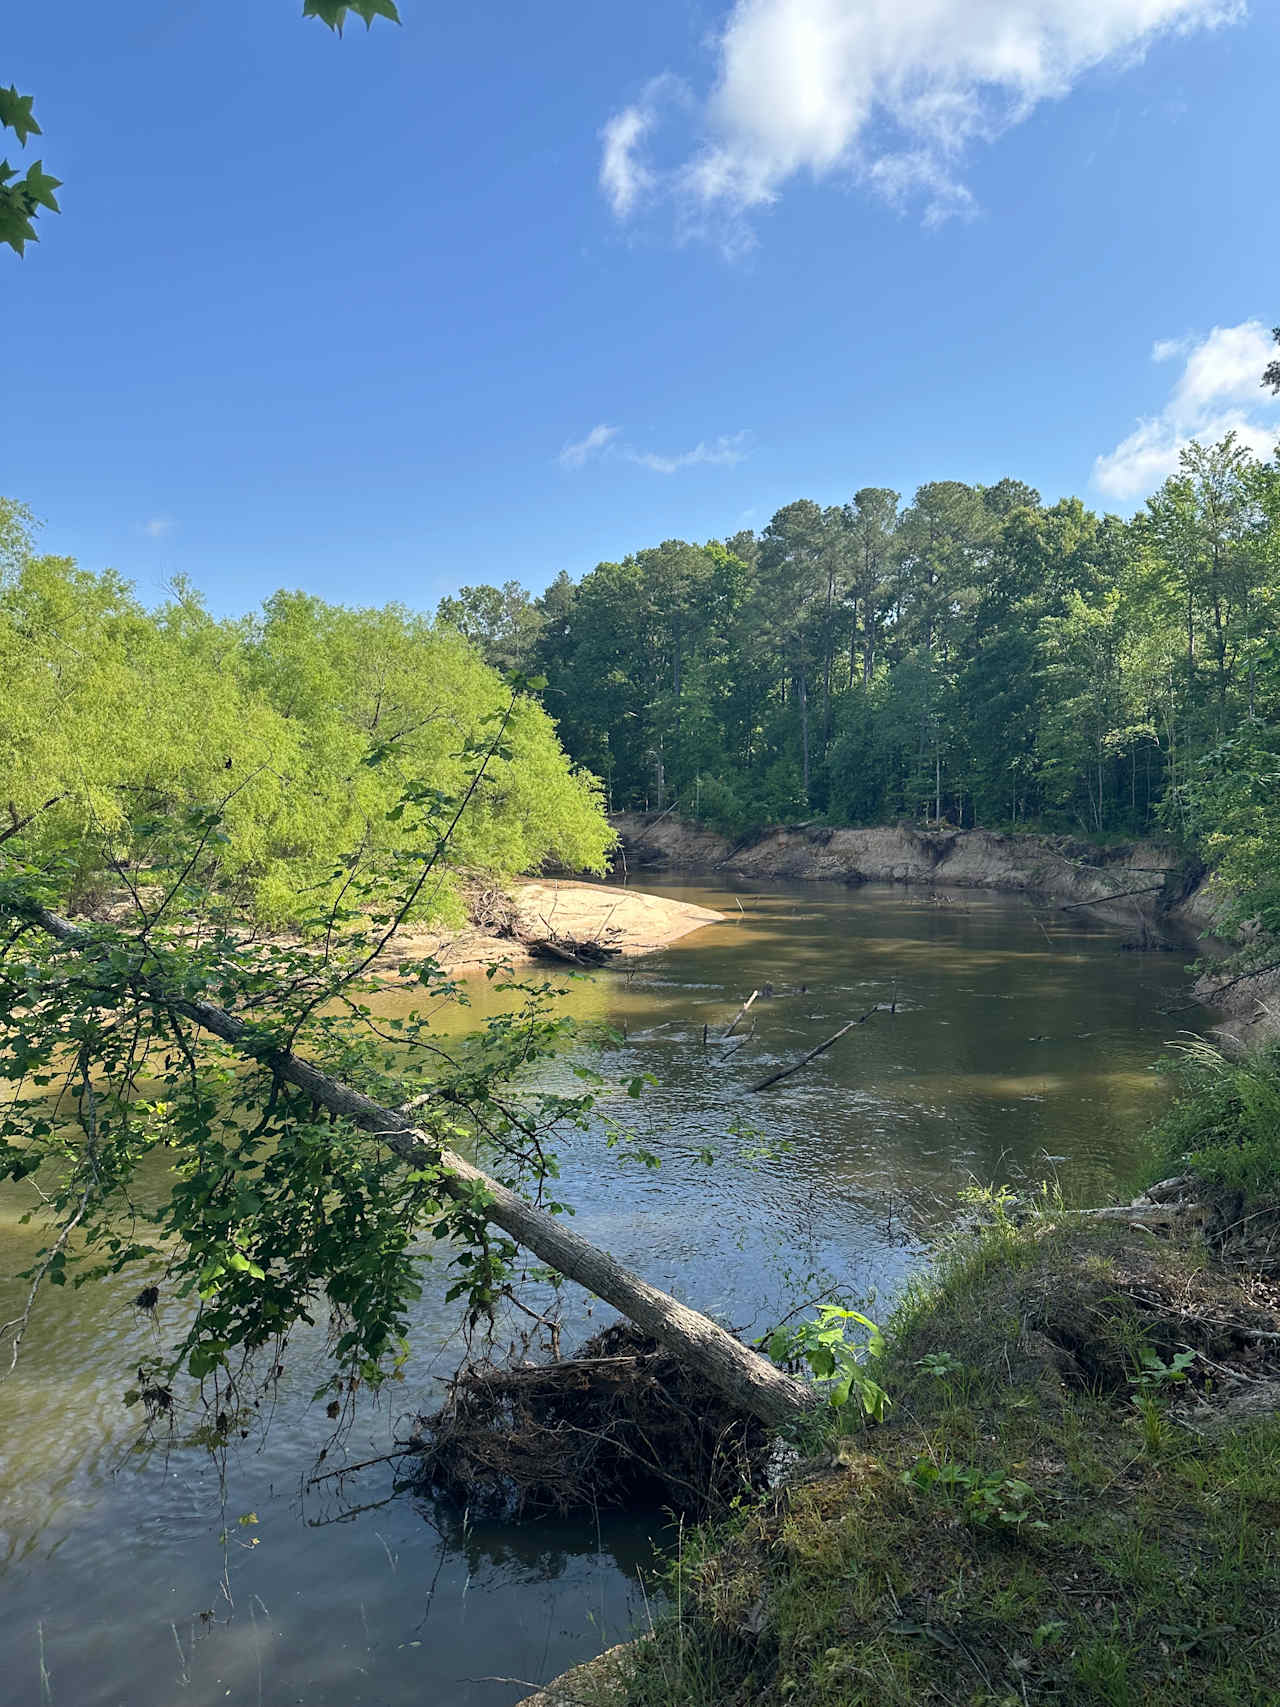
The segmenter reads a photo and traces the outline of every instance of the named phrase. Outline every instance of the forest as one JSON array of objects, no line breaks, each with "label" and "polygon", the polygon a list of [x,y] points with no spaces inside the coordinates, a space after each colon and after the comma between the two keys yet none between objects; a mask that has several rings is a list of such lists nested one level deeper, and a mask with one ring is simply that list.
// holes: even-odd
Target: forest
[{"label": "forest", "polygon": [[35,813],[26,846],[76,850],[66,885],[78,903],[155,857],[172,816],[226,797],[215,874],[229,902],[266,924],[296,924],[323,902],[337,848],[394,866],[413,838],[394,812],[408,778],[448,795],[466,772],[466,749],[517,682],[515,712],[482,791],[457,834],[456,863],[511,873],[553,866],[601,872],[613,842],[600,808],[674,812],[737,835],[778,822],[921,823],[1048,831],[1097,838],[1164,834],[1222,872],[1245,917],[1280,927],[1274,848],[1280,835],[1280,463],[1260,462],[1232,437],[1182,452],[1180,468],[1134,517],[1098,516],[1075,497],[1047,504],[1024,482],[926,482],[907,505],[889,488],[861,487],[847,505],[790,502],[762,530],[700,545],[669,539],[531,595],[517,584],[467,586],[440,601],[434,619],[399,606],[355,610],[282,589],[254,615],[218,619],[182,579],[149,611],[120,576],[40,553],[32,516],[14,500],[0,505],[0,737],[8,833]]},{"label": "forest", "polygon": [[471,638],[494,666],[532,669],[547,678],[544,700],[572,757],[602,779],[611,807],[677,812],[731,831],[822,816],[835,823],[924,822],[1049,830],[1098,837],[1165,833],[1198,846],[1266,909],[1280,747],[1280,464],[1255,460],[1230,434],[1215,446],[1189,445],[1178,469],[1134,517],[1099,516],[1074,497],[1048,504],[1027,484],[1009,477],[987,487],[944,479],[923,484],[908,504],[886,487],[861,487],[845,505],[790,502],[763,529],[700,545],[670,540],[598,566],[576,583],[563,573],[536,599],[517,585],[467,587],[440,602],[437,618]]}]

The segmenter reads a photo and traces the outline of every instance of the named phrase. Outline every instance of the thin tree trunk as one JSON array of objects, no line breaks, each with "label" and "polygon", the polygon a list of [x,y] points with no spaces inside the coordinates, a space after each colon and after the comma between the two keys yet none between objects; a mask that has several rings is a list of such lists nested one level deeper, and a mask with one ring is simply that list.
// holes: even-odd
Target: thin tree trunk
[{"label": "thin tree trunk", "polygon": [[806,677],[802,668],[798,677],[798,690],[801,714],[803,761],[803,791],[806,809],[810,799],[810,764],[809,711]]},{"label": "thin tree trunk", "polygon": [[[403,1112],[381,1105],[294,1053],[281,1051],[264,1059],[275,1074],[320,1105],[372,1135],[409,1166],[437,1172],[443,1194],[472,1203],[479,1188],[486,1218],[555,1270],[609,1304],[685,1362],[693,1366],[732,1403],[776,1429],[797,1421],[816,1403],[812,1389],[777,1368],[707,1318],[654,1287],[550,1215],[527,1202],[457,1154],[436,1145],[428,1135],[409,1124]],[[218,1005],[139,980],[132,987],[141,999],[190,1019],[246,1056],[263,1061],[247,1025]],[[34,906],[2,909],[40,927],[71,951],[90,947],[94,938],[46,909]]]},{"label": "thin tree trunk", "polygon": [[831,727],[831,682],[833,662],[834,638],[832,627],[832,613],[835,578],[834,567],[829,564],[824,619],[824,667],[822,723],[822,749],[824,757],[830,741]]}]

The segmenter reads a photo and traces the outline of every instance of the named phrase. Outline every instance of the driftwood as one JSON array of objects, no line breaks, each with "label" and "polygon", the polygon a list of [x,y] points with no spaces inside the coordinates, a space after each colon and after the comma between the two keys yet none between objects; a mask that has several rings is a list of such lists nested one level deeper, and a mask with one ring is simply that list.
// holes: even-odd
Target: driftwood
[{"label": "driftwood", "polygon": [[[487,1220],[555,1270],[609,1304],[691,1369],[731,1406],[771,1428],[782,1428],[809,1414],[818,1401],[813,1390],[744,1345],[716,1323],[653,1286],[563,1224],[412,1125],[407,1111],[382,1105],[289,1050],[263,1055],[260,1036],[242,1020],[214,1003],[138,974],[131,983],[134,996],[164,1011],[184,1016],[243,1055],[269,1066],[276,1078],[297,1088],[318,1105],[370,1134],[410,1168],[431,1170],[445,1195],[473,1206],[479,1197]],[[0,909],[50,935],[66,951],[85,953],[95,949],[95,937],[33,902]]]},{"label": "driftwood", "polygon": [[740,1038],[730,1046],[724,1050],[721,1060],[726,1060],[754,1038],[756,1027],[754,1020],[747,1033]]},{"label": "driftwood", "polygon": [[862,1015],[849,1021],[834,1034],[822,1042],[794,1063],[777,1071],[750,1088],[754,1092],[761,1092],[798,1071],[809,1062],[829,1049],[850,1030],[864,1023],[882,1007],[878,1003]]},{"label": "driftwood", "polygon": [[521,938],[523,945],[532,957],[558,960],[582,968],[599,968],[621,953],[621,948],[600,939],[583,938],[579,939],[548,936],[540,938]]},{"label": "driftwood", "polygon": [[1161,892],[1165,886],[1161,884],[1075,902],[1062,904],[1059,909],[1064,911],[1082,908],[1103,906],[1119,900]]},{"label": "driftwood", "polygon": [[759,989],[753,989],[751,995],[744,1003],[723,1035],[726,1040],[732,1035],[737,1026],[747,1013],[757,999],[760,993]]}]

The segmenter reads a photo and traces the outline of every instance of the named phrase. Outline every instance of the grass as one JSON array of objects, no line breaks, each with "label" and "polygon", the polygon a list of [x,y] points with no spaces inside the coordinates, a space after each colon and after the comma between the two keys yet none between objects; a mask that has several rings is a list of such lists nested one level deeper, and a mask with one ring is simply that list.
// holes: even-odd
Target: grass
[{"label": "grass", "polygon": [[1251,1336],[1280,1326],[1280,1044],[1233,1061],[1201,1044],[1182,1053],[1182,1093],[1152,1137],[1152,1176],[1194,1175],[1206,1240],[1178,1245],[1129,1228],[1077,1219],[1050,1200],[1019,1225],[998,1196],[985,1226],[955,1240],[905,1296],[869,1369],[893,1401],[880,1427],[846,1409],[813,1446],[818,1455],[768,1498],[744,1504],[726,1524],[685,1535],[649,1639],[634,1644],[599,1690],[609,1707],[1163,1707],[1175,1698],[1207,1707],[1276,1707],[1280,1700],[1280,1410],[1266,1408],[1252,1424],[1227,1419],[1229,1394],[1280,1395],[1280,1342]]},{"label": "grass", "polygon": [[[1042,1220],[1020,1228],[1003,1219],[944,1255],[932,1279],[917,1285],[897,1313],[875,1373],[894,1399],[888,1424],[830,1436],[825,1458],[789,1486],[686,1544],[672,1575],[670,1609],[627,1659],[625,1685],[611,1698],[630,1707],[1003,1707],[1040,1701],[1094,1707],[1165,1707],[1172,1692],[1208,1707],[1274,1707],[1280,1699],[1280,1420],[1205,1439],[1174,1422],[1169,1406],[1227,1354],[1220,1322],[1241,1309],[1236,1281],[1196,1254],[1126,1230]],[[1189,1366],[1187,1343],[1211,1362]]]},{"label": "grass", "polygon": [[1177,1062],[1182,1091],[1153,1135],[1157,1167],[1168,1173],[1188,1171],[1222,1196],[1236,1195],[1241,1212],[1275,1206],[1280,1200],[1280,1041],[1266,1044],[1232,1060],[1201,1039],[1181,1048]]}]

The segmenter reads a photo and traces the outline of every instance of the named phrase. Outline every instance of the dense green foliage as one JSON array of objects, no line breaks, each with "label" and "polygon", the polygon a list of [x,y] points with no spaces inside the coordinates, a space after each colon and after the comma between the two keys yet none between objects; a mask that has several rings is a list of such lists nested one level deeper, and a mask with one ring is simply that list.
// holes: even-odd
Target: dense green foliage
[{"label": "dense green foliage", "polygon": [[[6,159],[0,161],[0,242],[23,254],[26,242],[38,240],[33,222],[42,208],[55,212],[59,211],[54,192],[61,182],[44,172],[42,160],[31,161],[22,177],[18,177],[16,168]],[[0,130],[10,129],[24,148],[30,137],[42,133],[32,111],[33,97],[20,95],[15,85],[0,88]]]},{"label": "dense green foliage", "polygon": [[1260,1043],[1245,1055],[1229,1059],[1207,1042],[1195,1041],[1183,1046],[1175,1060],[1180,1092],[1153,1135],[1159,1171],[1166,1174],[1192,1172],[1212,1191],[1234,1194],[1232,1217],[1254,1212],[1259,1203],[1274,1208],[1280,1198],[1280,1044],[1273,1040]]},{"label": "dense green foliage", "polygon": [[[958,825],[1035,825],[1078,833],[1142,833],[1159,828],[1195,838],[1256,900],[1280,832],[1280,466],[1259,464],[1231,436],[1215,447],[1190,446],[1179,469],[1132,520],[1092,514],[1075,498],[1049,505],[1013,478],[985,488],[947,480],[924,484],[905,508],[894,491],[864,487],[848,505],[787,504],[762,531],[700,546],[674,540],[597,567],[576,586],[563,575],[535,602],[513,588],[472,588],[440,609],[498,661],[525,661],[549,679],[545,697],[570,752],[604,778],[614,808],[678,809],[729,829],[824,814],[833,821],[943,820]],[[1280,887],[1268,903],[1280,920]]]},{"label": "dense green foliage", "polygon": [[[253,619],[215,620],[186,585],[156,611],[145,611],[119,576],[82,571],[70,560],[37,555],[26,513],[12,504],[0,506],[0,835],[31,819],[21,838],[24,858],[67,861],[61,899],[84,909],[150,881],[185,841],[191,815],[219,809],[218,835],[205,847],[196,876],[243,913],[271,926],[321,915],[358,856],[364,867],[392,871],[420,848],[418,814],[404,805],[405,789],[456,797],[486,723],[511,697],[503,682],[456,633],[396,606],[359,610],[330,606],[303,593],[275,593]],[[543,706],[523,693],[516,700],[502,743],[452,840],[452,863],[514,874],[552,861],[599,870],[611,843],[595,781],[568,765]],[[452,893],[444,877],[428,898],[444,906]]]},{"label": "dense green foliage", "polygon": [[[417,826],[419,858],[388,877],[375,859],[353,858],[319,944],[245,940],[218,891],[200,883],[198,855],[221,825],[217,811],[174,832],[186,844],[161,898],[136,899],[123,920],[87,926],[63,947],[39,921],[56,888],[41,866],[6,851],[0,873],[0,1181],[20,1182],[49,1237],[30,1268],[27,1309],[0,1327],[0,1340],[15,1361],[39,1287],[135,1274],[139,1309],[162,1309],[169,1341],[141,1366],[127,1402],[142,1402],[150,1421],[172,1418],[181,1369],[198,1381],[222,1442],[246,1406],[277,1380],[292,1330],[328,1316],[335,1417],[346,1396],[398,1373],[407,1350],[408,1312],[434,1254],[449,1264],[447,1298],[464,1298],[471,1323],[489,1317],[512,1283],[516,1247],[487,1226],[487,1191],[450,1178],[450,1149],[482,1149],[502,1184],[539,1200],[556,1172],[556,1134],[589,1119],[596,1095],[588,1085],[571,1095],[515,1081],[573,1032],[548,984],[503,982],[509,1005],[468,1038],[437,1031],[439,1010],[468,1000],[431,957],[401,963],[391,978],[369,970],[452,852],[452,843],[511,725],[510,706],[489,717],[456,800],[411,783],[400,799]],[[298,1053],[382,1104],[377,1123],[336,1116],[287,1079]],[[381,1017],[368,998],[390,981],[419,994],[423,1005],[399,1017]],[[390,1141],[404,1129],[385,1126],[406,1103],[414,1108],[412,1166]],[[233,1048],[210,1033],[198,1003],[214,1003],[240,1032]]]}]

